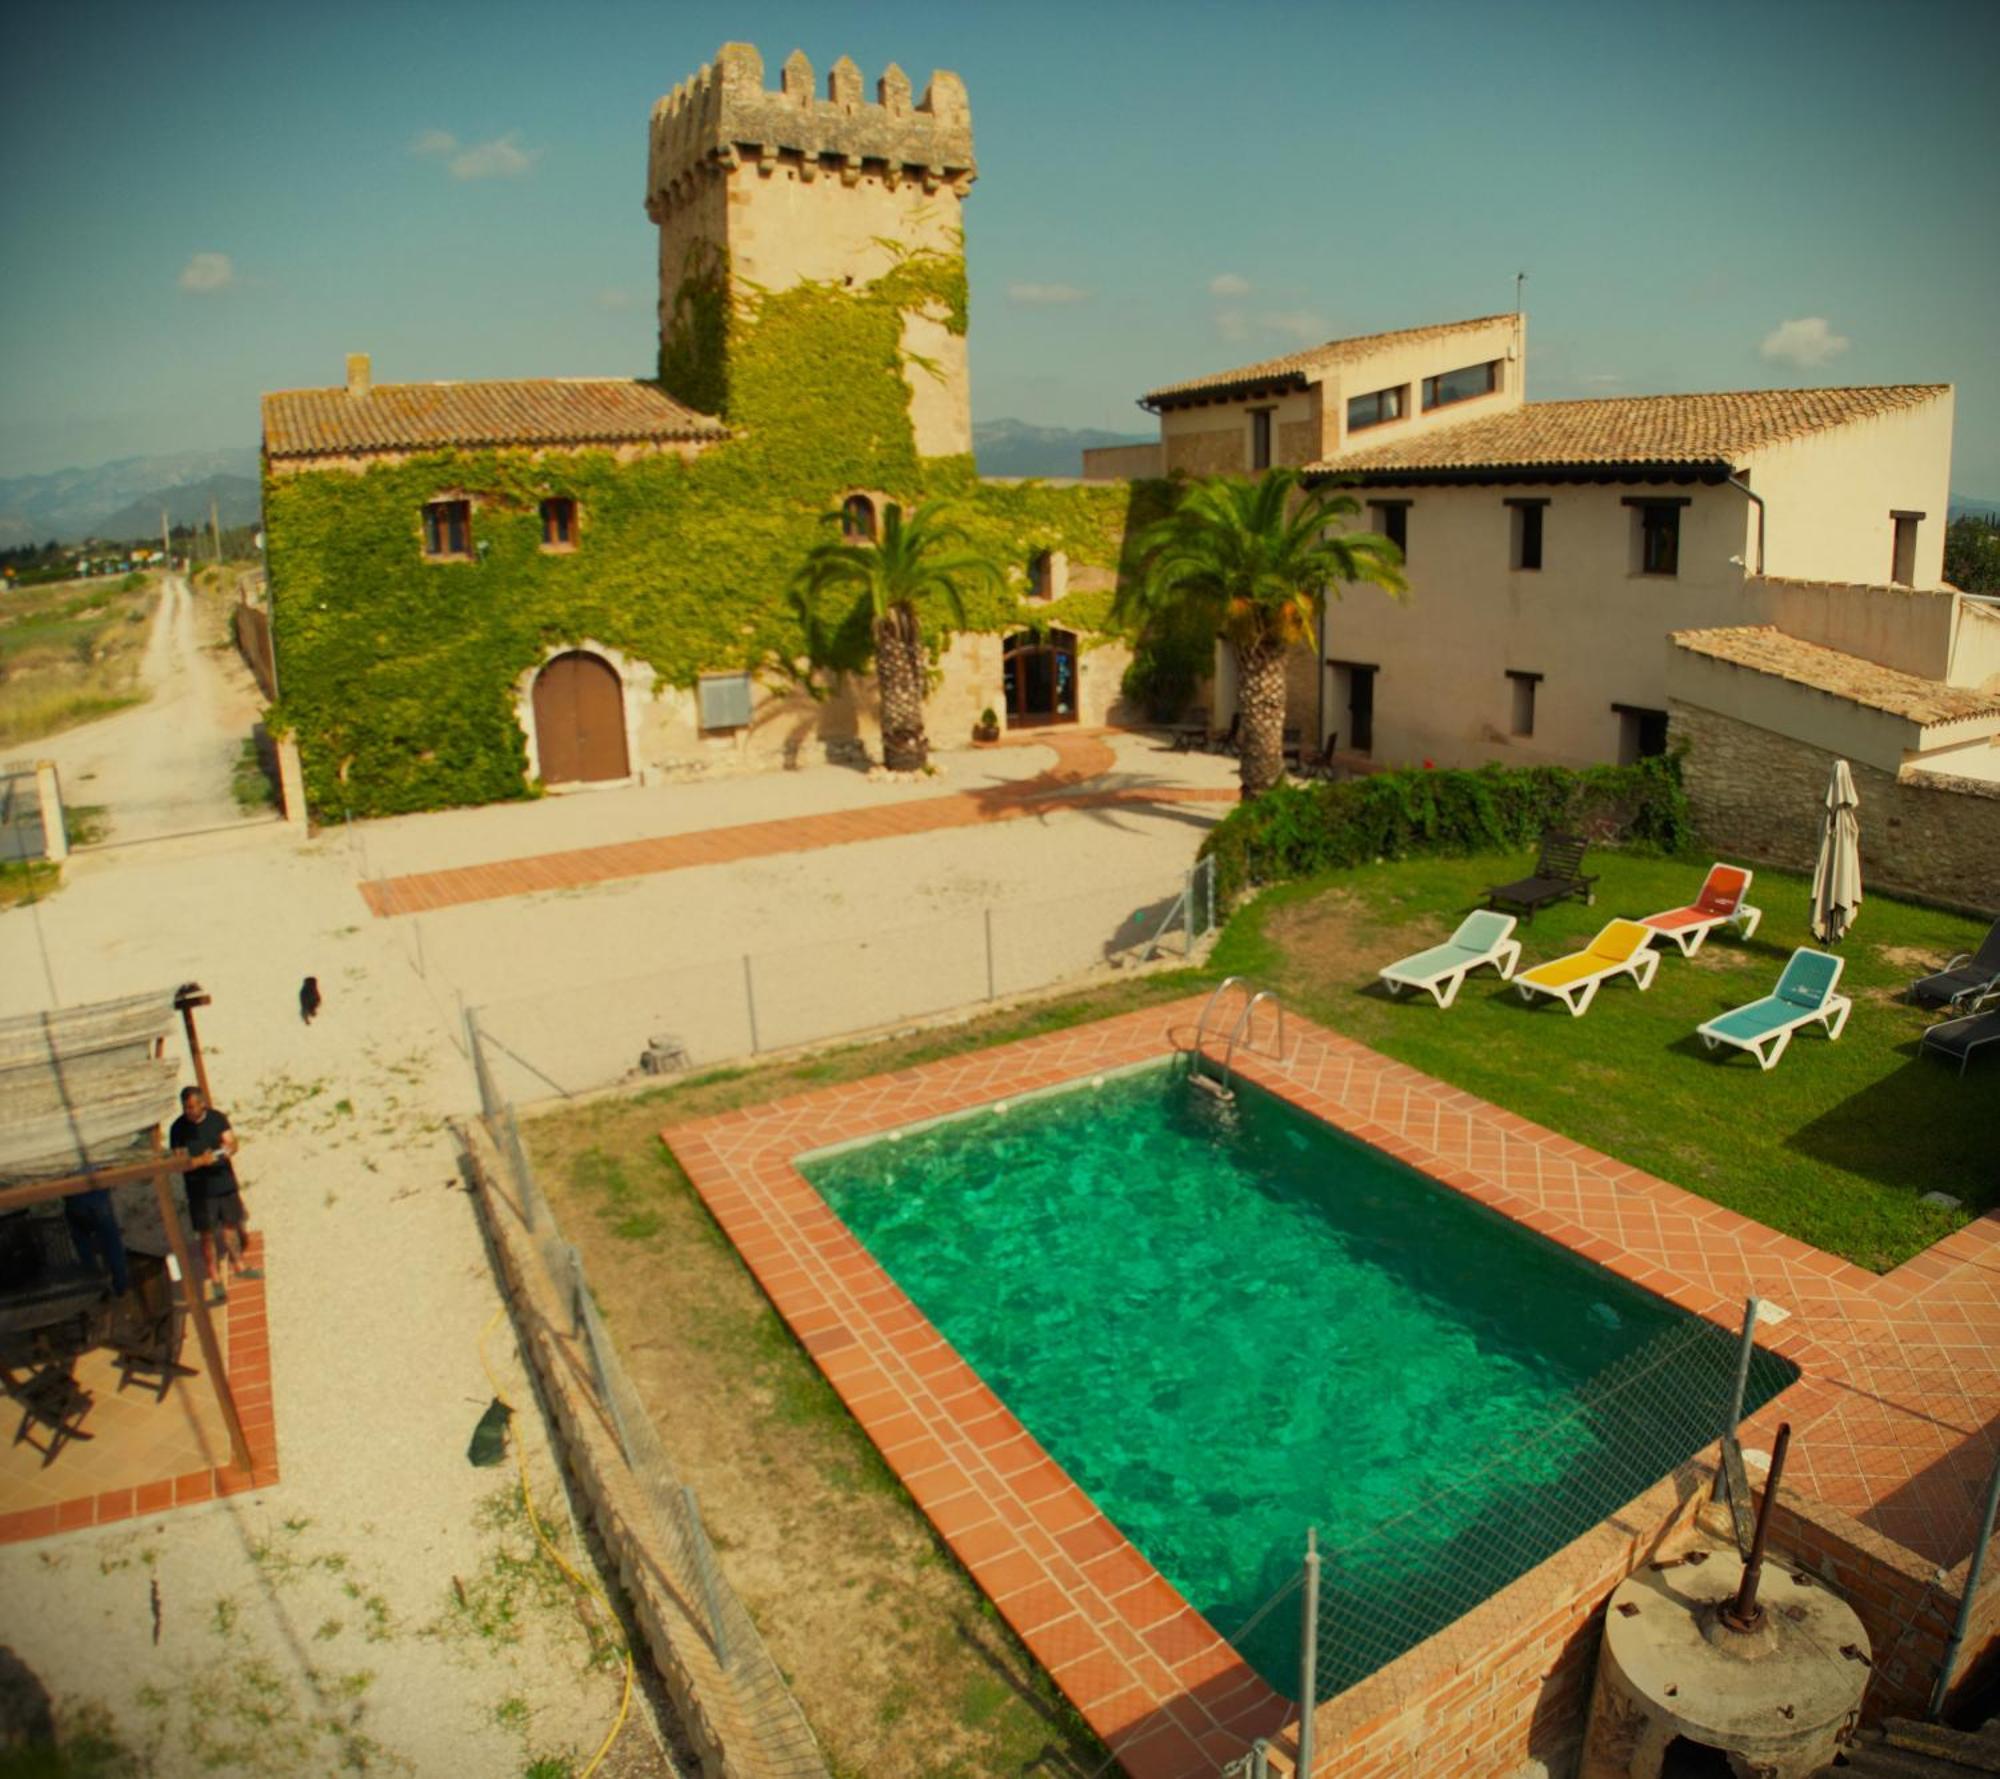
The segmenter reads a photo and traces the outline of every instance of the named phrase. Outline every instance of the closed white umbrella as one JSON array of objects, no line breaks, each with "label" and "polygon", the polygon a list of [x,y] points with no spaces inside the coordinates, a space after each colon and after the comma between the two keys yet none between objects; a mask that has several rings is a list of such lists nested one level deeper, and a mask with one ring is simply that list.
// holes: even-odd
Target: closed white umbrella
[{"label": "closed white umbrella", "polygon": [[1810,923],[1813,934],[1824,943],[1837,944],[1845,936],[1863,899],[1858,836],[1858,800],[1848,765],[1843,758],[1834,762],[1826,794],[1821,839],[1812,886]]}]

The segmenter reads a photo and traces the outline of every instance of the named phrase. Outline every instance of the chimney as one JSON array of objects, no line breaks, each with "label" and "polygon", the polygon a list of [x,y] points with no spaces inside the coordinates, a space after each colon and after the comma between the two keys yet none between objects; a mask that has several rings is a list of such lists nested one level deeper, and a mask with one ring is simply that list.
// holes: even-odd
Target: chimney
[{"label": "chimney", "polygon": [[348,395],[353,398],[365,397],[370,391],[372,384],[370,355],[363,353],[349,353],[346,359],[346,386]]}]

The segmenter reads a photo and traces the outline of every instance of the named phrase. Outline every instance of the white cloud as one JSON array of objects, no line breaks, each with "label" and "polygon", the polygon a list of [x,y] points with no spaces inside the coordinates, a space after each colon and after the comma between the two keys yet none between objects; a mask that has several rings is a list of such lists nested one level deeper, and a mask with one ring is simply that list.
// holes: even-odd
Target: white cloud
[{"label": "white cloud", "polygon": [[630,291],[617,287],[605,287],[598,292],[595,299],[596,306],[607,311],[621,311],[631,308],[634,299]]},{"label": "white cloud", "polygon": [[1256,319],[1260,330],[1305,344],[1315,344],[1326,341],[1332,329],[1326,318],[1310,310],[1299,309],[1261,313]]},{"label": "white cloud", "polygon": [[410,144],[410,153],[421,156],[430,155],[443,156],[455,153],[458,147],[457,138],[449,132],[439,129],[431,129],[421,133]]},{"label": "white cloud", "polygon": [[1248,318],[1242,311],[1230,309],[1217,311],[1213,319],[1218,338],[1227,343],[1239,343],[1247,337],[1249,330]]},{"label": "white cloud", "polygon": [[193,254],[179,275],[178,282],[181,290],[205,294],[218,292],[230,286],[235,280],[235,270],[230,255],[217,252],[198,252]]},{"label": "white cloud", "polygon": [[511,131],[487,142],[464,145],[449,131],[432,129],[420,133],[409,145],[412,155],[445,159],[451,177],[463,181],[496,178],[517,178],[529,173],[544,150],[523,148],[518,133]]},{"label": "white cloud", "polygon": [[1013,282],[1007,286],[1007,298],[1010,303],[1019,306],[1052,306],[1073,304],[1086,301],[1090,294],[1088,290],[1064,283]]},{"label": "white cloud", "polygon": [[1223,273],[1211,279],[1208,286],[1209,295],[1222,299],[1236,299],[1246,297],[1251,293],[1252,285],[1248,280],[1234,273]]},{"label": "white cloud", "polygon": [[1834,333],[1826,318],[1813,316],[1786,320],[1761,341],[1759,350],[1762,357],[1806,368],[1823,365],[1847,351],[1851,343],[1849,339]]}]

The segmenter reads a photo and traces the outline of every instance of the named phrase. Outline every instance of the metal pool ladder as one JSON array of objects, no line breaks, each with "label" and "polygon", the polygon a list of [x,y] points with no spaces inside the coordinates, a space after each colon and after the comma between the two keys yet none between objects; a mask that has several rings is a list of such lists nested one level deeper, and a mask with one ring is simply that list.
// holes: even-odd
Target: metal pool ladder
[{"label": "metal pool ladder", "polygon": [[[1286,1050],[1283,1006],[1273,990],[1257,988],[1241,976],[1229,976],[1212,992],[1198,1020],[1190,1058],[1189,1079],[1192,1086],[1224,1104],[1234,1104],[1233,1062],[1239,1042],[1255,1054],[1254,1020],[1257,1007],[1268,1002],[1276,1019],[1276,1049],[1265,1053],[1282,1062]],[[1204,1071],[1202,1064],[1207,1055],[1205,1046],[1219,1002],[1234,987],[1247,998],[1227,1034],[1219,1074]],[[1213,1029],[1221,1034],[1219,1019]]]}]

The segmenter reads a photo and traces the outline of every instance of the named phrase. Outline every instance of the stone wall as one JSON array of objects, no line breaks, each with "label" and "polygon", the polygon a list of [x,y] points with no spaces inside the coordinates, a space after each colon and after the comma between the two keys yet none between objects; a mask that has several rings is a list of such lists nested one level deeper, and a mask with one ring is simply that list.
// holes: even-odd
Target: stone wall
[{"label": "stone wall", "polygon": [[[1810,872],[1817,856],[1824,793],[1834,756],[1819,748],[1680,701],[1670,701],[1670,741],[1689,745],[1683,776],[1698,828],[1717,850],[1751,860]],[[1985,914],[2000,914],[2000,784],[1925,773],[1896,777],[1864,764],[1850,763],[1858,796],[1863,885]]]},{"label": "stone wall", "polygon": [[1239,424],[1223,428],[1181,433],[1165,438],[1164,445],[1168,472],[1181,471],[1194,476],[1213,474],[1242,474],[1246,469],[1246,434]]}]

